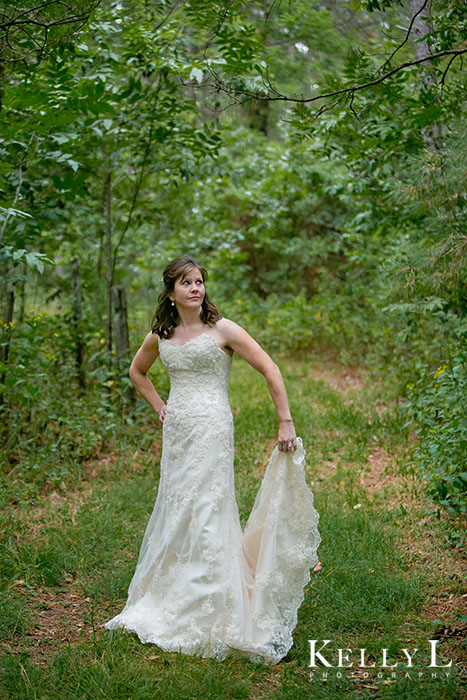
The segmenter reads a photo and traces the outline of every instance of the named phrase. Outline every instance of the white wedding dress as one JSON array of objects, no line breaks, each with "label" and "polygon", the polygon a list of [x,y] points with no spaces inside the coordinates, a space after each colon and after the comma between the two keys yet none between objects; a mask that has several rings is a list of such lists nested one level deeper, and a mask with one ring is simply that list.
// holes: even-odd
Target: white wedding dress
[{"label": "white wedding dress", "polygon": [[144,536],[135,572],[129,588],[127,602],[122,612],[104,625],[110,629],[121,627],[137,633],[141,642],[155,644],[165,650],[222,659],[234,651],[253,660],[276,663],[285,656],[293,643],[292,635],[311,570],[318,562],[317,550],[321,540],[318,530],[319,516],[313,505],[313,496],[306,483],[304,474],[305,454],[300,437],[297,452],[288,454],[274,450],[244,532],[241,528],[234,488],[234,470],[233,420],[228,398],[228,383],[232,359],[209,333],[203,333],[181,345],[172,340],[159,339],[160,357],[170,376],[171,387],[164,424],[160,482],[156,502]]}]

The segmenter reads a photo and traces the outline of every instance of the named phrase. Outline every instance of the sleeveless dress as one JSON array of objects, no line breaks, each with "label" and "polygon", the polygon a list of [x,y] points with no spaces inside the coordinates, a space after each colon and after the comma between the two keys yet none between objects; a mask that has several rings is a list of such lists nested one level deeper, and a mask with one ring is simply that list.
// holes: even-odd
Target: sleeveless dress
[{"label": "sleeveless dress", "polygon": [[233,419],[228,398],[228,383],[232,359],[209,333],[203,333],[181,345],[172,340],[159,339],[160,357],[170,376],[170,390],[163,430],[160,482],[155,505],[144,535],[135,572],[128,591],[128,599],[122,612],[104,624],[109,629],[121,627],[136,633],[142,643],[154,643],[163,649],[222,660],[231,653],[274,664],[286,655],[293,643],[292,635],[311,570],[318,562],[317,550],[321,540],[318,530],[319,516],[313,505],[313,496],[304,479],[305,452],[299,437],[297,452],[289,454],[274,450],[246,526],[242,533],[234,489],[234,469]]}]

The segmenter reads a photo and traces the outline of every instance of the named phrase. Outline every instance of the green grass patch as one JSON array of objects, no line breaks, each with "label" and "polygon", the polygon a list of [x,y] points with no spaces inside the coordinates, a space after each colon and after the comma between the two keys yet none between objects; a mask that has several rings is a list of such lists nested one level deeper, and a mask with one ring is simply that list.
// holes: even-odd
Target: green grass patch
[{"label": "green grass patch", "polygon": [[[37,506],[14,503],[5,510],[0,565],[3,595],[0,601],[2,646],[0,697],[29,700],[162,699],[199,698],[205,700],[268,698],[274,700],[373,698],[459,698],[459,680],[406,679],[400,674],[392,681],[309,676],[309,639],[332,639],[335,647],[365,648],[368,654],[380,658],[382,646],[399,658],[402,647],[425,646],[433,631],[433,623],[417,614],[429,597],[438,593],[431,572],[416,564],[399,543],[400,529],[410,522],[411,513],[403,514],[379,499],[371,501],[358,479],[376,442],[388,449],[402,449],[405,438],[390,409],[379,414],[373,406],[381,400],[380,387],[367,386],[345,394],[310,376],[310,365],[304,361],[281,360],[297,430],[307,449],[308,477],[320,516],[322,573],[312,575],[299,613],[293,646],[287,658],[275,668],[232,657],[223,662],[164,652],[154,645],[141,645],[136,635],[120,630],[109,632],[102,625],[122,608],[135,566],[143,533],[156,499],[159,474],[160,434],[151,411],[141,406],[138,418],[107,457],[83,468],[73,491],[61,488],[37,498]],[[246,520],[259,487],[277,430],[277,418],[264,379],[239,359],[233,364],[230,395],[235,418],[235,460],[237,499],[242,523]],[[65,595],[70,586],[84,599],[77,612],[86,632],[62,643],[57,633],[46,654],[36,641],[43,593]],[[45,607],[60,627],[61,612],[52,599]],[[334,471],[323,472],[322,465],[327,459],[336,464]]]}]

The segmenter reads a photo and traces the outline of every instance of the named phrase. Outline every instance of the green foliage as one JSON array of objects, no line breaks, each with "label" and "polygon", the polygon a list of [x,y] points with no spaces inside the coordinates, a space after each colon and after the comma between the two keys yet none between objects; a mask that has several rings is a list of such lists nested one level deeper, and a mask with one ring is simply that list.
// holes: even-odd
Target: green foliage
[{"label": "green foliage", "polygon": [[467,441],[467,346],[464,346],[450,357],[447,364],[440,365],[436,372],[424,370],[416,382],[408,386],[409,392],[408,401],[403,410],[417,426],[416,432],[420,441],[414,451],[415,463],[421,471],[432,500],[438,504],[445,507],[453,514],[465,514],[467,510],[467,476],[466,465]]},{"label": "green foliage", "polygon": [[366,8],[370,12],[377,10],[384,11],[391,7],[392,5],[397,4],[402,5],[402,0],[354,0],[353,5],[359,9]]},{"label": "green foliage", "polygon": [[[433,398],[427,377],[449,361],[450,347],[463,348],[466,332],[465,153],[464,78],[457,59],[434,62],[428,75],[415,65],[336,104],[318,120],[310,106],[281,99],[312,95],[372,80],[403,39],[409,16],[399,2],[358,2],[336,11],[317,2],[271,3],[255,2],[123,3],[69,5],[83,10],[83,26],[72,21],[51,31],[47,52],[16,63],[1,76],[0,265],[9,295],[15,293],[14,325],[3,325],[1,374],[2,418],[10,434],[5,444],[4,473],[29,475],[26,499],[80,472],[84,461],[115,439],[124,424],[117,415],[123,409],[129,356],[118,372],[104,330],[109,286],[116,283],[126,286],[133,329],[132,353],[143,338],[156,304],[162,268],[171,257],[190,252],[210,269],[209,292],[224,314],[241,323],[272,352],[303,353],[323,350],[344,362],[364,364],[400,404],[407,400],[407,384],[418,385],[420,407],[444,403],[444,397]],[[462,3],[441,1],[433,7],[431,49],[443,50],[460,45],[465,19]],[[422,465],[436,436],[440,444],[448,433],[453,465],[461,453],[456,413],[446,411],[429,433],[422,426],[421,411],[411,414],[419,436],[418,459]],[[78,329],[74,326],[71,263],[79,258],[83,299],[82,366],[87,388],[80,388],[77,371]],[[414,58],[411,37],[397,51],[389,65]],[[275,102],[243,101],[244,93],[272,94]],[[30,317],[30,306],[46,311],[42,317]],[[65,12],[54,3],[40,12]],[[430,146],[430,137],[439,132],[437,151]],[[168,380],[154,370],[165,391]],[[462,506],[451,497],[450,508]],[[31,48],[32,34],[22,48]]]},{"label": "green foliage", "polygon": [[114,438],[123,421],[115,415],[122,403],[119,393],[112,388],[118,376],[111,377],[101,343],[102,331],[87,325],[82,329],[87,346],[86,371],[92,382],[85,395],[80,394],[75,359],[75,336],[71,319],[61,315],[51,315],[44,311],[32,311],[23,324],[14,325],[12,329],[13,348],[8,363],[0,364],[0,375],[5,373],[0,389],[4,400],[1,409],[4,437],[0,464],[2,475],[2,496],[4,500],[16,499],[20,493],[20,501],[33,502],[41,490],[61,487],[62,483],[79,481],[86,460],[102,451]]},{"label": "green foliage", "polygon": [[51,46],[61,42],[78,30],[86,23],[90,15],[99,3],[99,0],[71,0],[65,4],[57,0],[50,0],[46,3],[38,3],[31,0],[21,0],[20,2],[8,3],[5,7],[5,11],[2,17],[2,38],[0,54],[2,64],[6,65],[20,61],[39,62]]}]

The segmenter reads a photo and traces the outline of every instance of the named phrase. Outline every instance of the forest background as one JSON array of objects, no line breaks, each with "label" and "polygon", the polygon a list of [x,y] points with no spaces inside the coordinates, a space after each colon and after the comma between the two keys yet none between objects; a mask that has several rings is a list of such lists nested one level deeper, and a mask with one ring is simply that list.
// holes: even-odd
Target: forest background
[{"label": "forest background", "polygon": [[[6,469],[19,465],[31,492],[53,480],[59,484],[73,465],[114,435],[119,422],[130,420],[142,408],[122,410],[122,401],[133,401],[127,369],[154,312],[165,261],[184,253],[196,256],[210,270],[209,291],[224,314],[238,320],[271,351],[331,353],[342,361],[367,366],[398,402],[403,427],[411,426],[418,438],[412,461],[433,497],[452,512],[465,512],[465,457],[467,453],[465,161],[465,84],[461,66],[466,40],[466,12],[463,2],[293,2],[96,3],[78,2],[19,5],[4,13],[1,74],[1,196],[0,220],[3,314],[0,397]],[[131,353],[128,348],[125,295],[128,300]]]},{"label": "forest background", "polygon": [[[181,254],[191,254],[209,269],[208,292],[223,314],[239,322],[274,356],[327,358],[362,369],[377,382],[399,432],[407,437],[408,452],[400,468],[422,483],[430,508],[454,518],[465,515],[467,474],[467,333],[465,73],[467,11],[463,0],[397,0],[204,2],[71,0],[41,4],[23,0],[0,10],[0,247],[2,322],[0,356],[1,472],[3,504],[29,508],[50,489],[65,489],[79,479],[86,459],[109,452],[149,417],[149,408],[134,396],[127,366],[150,326],[166,261]],[[450,533],[451,546],[462,547],[463,537],[457,526]],[[153,376],[166,387],[166,377],[155,367]]]}]

